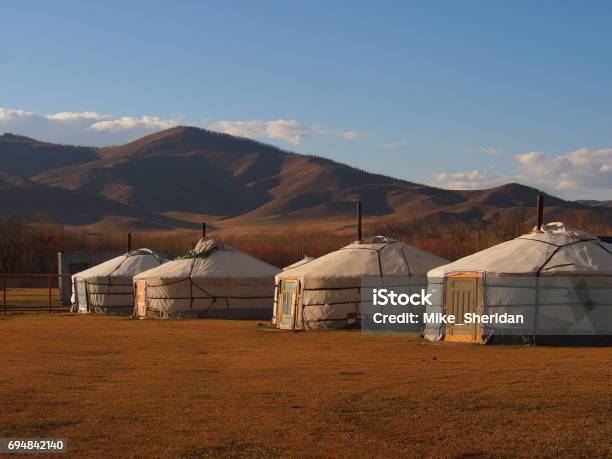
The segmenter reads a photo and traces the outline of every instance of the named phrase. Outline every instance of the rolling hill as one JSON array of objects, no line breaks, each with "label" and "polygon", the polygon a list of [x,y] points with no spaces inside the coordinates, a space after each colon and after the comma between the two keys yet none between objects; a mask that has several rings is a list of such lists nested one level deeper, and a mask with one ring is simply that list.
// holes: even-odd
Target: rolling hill
[{"label": "rolling hill", "polygon": [[[5,173],[0,180],[1,213],[47,213],[62,223],[73,226],[114,226],[159,229],[194,227],[204,220],[220,228],[243,228],[290,224],[347,226],[353,222],[356,198],[363,201],[365,219],[421,219],[456,220],[487,219],[519,207],[534,207],[537,190],[518,184],[509,184],[492,189],[463,191],[445,190],[367,172],[323,158],[296,154],[252,140],[190,127],[177,127],[150,135],[124,145],[103,149],[48,144],[19,136],[9,135],[0,136],[0,170]],[[551,215],[569,209],[579,212],[594,212],[592,206],[548,196],[547,213]],[[611,213],[612,209],[600,207],[597,212]]]},{"label": "rolling hill", "polygon": [[49,216],[62,223],[69,226],[94,226],[107,223],[117,229],[151,229],[186,228],[192,226],[185,222],[149,212],[95,195],[88,195],[58,187],[51,187],[0,172],[0,215]]},{"label": "rolling hill", "polygon": [[49,169],[61,167],[92,161],[98,158],[98,149],[91,147],[85,147],[65,145],[59,145],[42,142],[27,137],[6,133],[0,136],[0,171],[20,177],[28,177]]},{"label": "rolling hill", "polygon": [[594,207],[612,207],[612,200],[579,200],[575,202]]}]

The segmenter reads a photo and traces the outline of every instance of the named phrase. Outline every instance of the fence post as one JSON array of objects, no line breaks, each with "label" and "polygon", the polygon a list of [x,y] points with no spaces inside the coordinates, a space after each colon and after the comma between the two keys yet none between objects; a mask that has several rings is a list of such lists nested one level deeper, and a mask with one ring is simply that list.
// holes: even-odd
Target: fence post
[{"label": "fence post", "polygon": [[48,301],[49,313],[53,312],[52,311],[52,286],[51,275],[48,275]]},{"label": "fence post", "polygon": [[3,282],[3,311],[6,316],[7,310],[6,291],[6,276],[2,276]]}]

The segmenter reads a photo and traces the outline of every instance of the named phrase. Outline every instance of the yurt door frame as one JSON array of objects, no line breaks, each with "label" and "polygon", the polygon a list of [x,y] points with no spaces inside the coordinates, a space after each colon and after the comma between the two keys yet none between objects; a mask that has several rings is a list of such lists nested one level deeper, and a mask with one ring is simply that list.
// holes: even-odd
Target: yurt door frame
[{"label": "yurt door frame", "polygon": [[484,314],[484,298],[483,277],[481,273],[477,272],[462,272],[460,273],[450,273],[446,275],[444,301],[444,313],[447,315],[453,314],[456,318],[456,324],[445,324],[445,340],[450,341],[481,343],[483,342],[483,328],[482,324],[476,323],[464,323],[464,313]]},{"label": "yurt door frame", "polygon": [[139,280],[135,282],[135,296],[134,294],[135,302],[135,317],[146,317],[146,280]]},{"label": "yurt door frame", "polygon": [[76,293],[75,295],[77,303],[77,313],[85,313],[89,311],[88,304],[88,298],[86,281],[83,279],[75,279],[75,289]]},{"label": "yurt door frame", "polygon": [[279,328],[284,329],[293,329],[295,325],[296,308],[299,294],[299,280],[295,279],[286,279],[281,281],[278,303],[278,310],[279,314],[278,318]]}]

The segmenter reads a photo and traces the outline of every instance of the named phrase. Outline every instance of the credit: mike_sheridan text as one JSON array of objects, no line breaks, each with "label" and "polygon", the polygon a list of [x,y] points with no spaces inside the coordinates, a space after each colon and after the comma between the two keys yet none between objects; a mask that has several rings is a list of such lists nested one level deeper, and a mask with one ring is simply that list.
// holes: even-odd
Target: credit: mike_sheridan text
[{"label": "credit: mike_sheridan text", "polygon": [[[412,312],[408,312],[387,314],[383,312],[377,312],[372,314],[372,321],[377,324],[449,324],[456,325],[475,324],[479,323],[486,324],[524,324],[524,318],[522,314],[497,313],[489,314],[479,314],[471,312],[464,313],[463,317],[459,318],[452,314],[447,314],[440,312],[424,312],[421,314]],[[389,289],[382,288],[372,290],[372,305],[377,306],[433,306],[430,299],[433,294],[427,293],[425,289],[421,289],[420,293],[406,294],[408,293],[397,293]]]}]

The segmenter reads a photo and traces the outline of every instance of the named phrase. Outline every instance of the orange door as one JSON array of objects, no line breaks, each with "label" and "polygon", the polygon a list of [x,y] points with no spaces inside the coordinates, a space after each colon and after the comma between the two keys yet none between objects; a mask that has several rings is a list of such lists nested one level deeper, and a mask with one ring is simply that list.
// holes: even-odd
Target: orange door
[{"label": "orange door", "polygon": [[484,308],[484,300],[482,278],[479,273],[462,273],[456,274],[448,275],[446,280],[445,307],[445,314],[455,316],[456,320],[455,324],[446,324],[445,329],[445,340],[452,341],[483,343],[483,329],[482,324],[476,322],[470,323],[466,323],[466,314],[470,313],[477,315],[483,314]]},{"label": "orange door", "polygon": [[135,315],[138,317],[146,317],[146,280],[140,280],[136,281],[135,290]]}]

